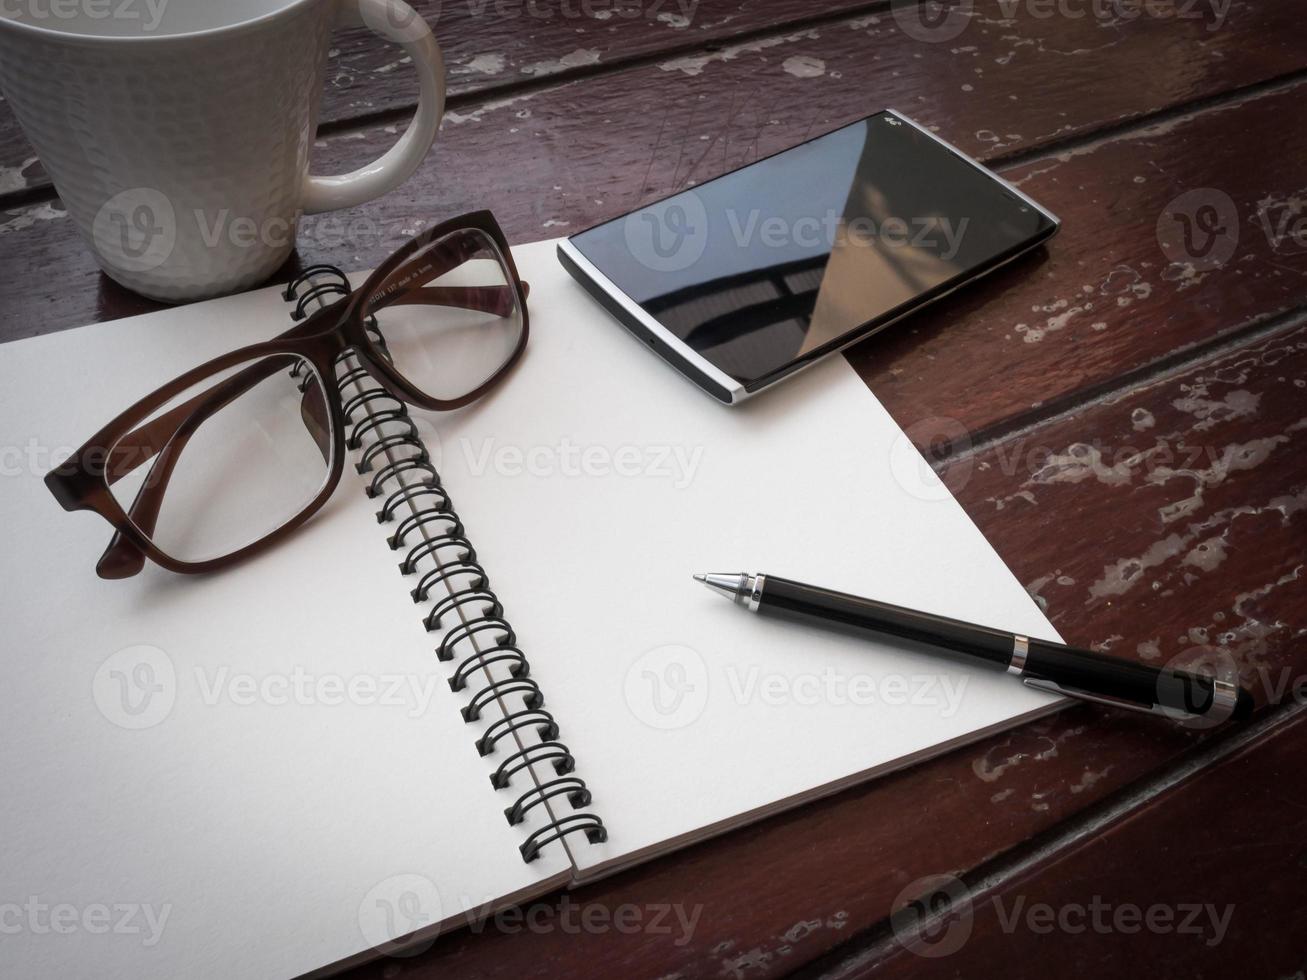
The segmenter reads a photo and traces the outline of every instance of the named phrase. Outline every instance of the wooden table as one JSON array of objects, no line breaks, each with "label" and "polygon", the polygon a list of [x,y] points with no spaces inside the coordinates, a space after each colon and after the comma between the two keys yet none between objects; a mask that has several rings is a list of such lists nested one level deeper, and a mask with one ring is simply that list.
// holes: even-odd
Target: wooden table
[{"label": "wooden table", "polygon": [[[954,0],[946,6],[809,0],[424,0],[450,61],[453,95],[440,140],[417,177],[385,199],[346,215],[354,233],[309,218],[296,260],[367,268],[422,225],[488,205],[517,242],[566,234],[886,106],[898,107],[1003,173],[1065,220],[1044,261],[1021,263],[850,353],[852,364],[933,461],[967,510],[1069,641],[1156,664],[1195,648],[1216,648],[1234,657],[1262,707],[1246,727],[1196,732],[1083,706],[572,894],[571,900],[604,905],[678,903],[701,911],[688,943],[658,933],[463,930],[416,959],[377,962],[352,976],[850,977],[1065,976],[1301,977],[1307,963],[1307,795],[1298,738],[1307,736],[1307,216],[1307,17],[1293,0]],[[0,104],[0,279],[5,341],[150,309],[98,273],[6,107]],[[339,37],[315,160],[322,171],[342,171],[374,157],[411,112],[411,79],[395,52],[362,33]],[[1113,909],[1172,909],[1147,921],[1063,917],[1048,930],[1029,910],[1046,904],[1056,916],[1098,900]],[[955,903],[938,923],[889,913],[939,880]],[[1184,219],[1211,230],[1215,215],[1228,243],[1175,239]],[[1231,906],[1225,929],[1184,921],[1188,908]]]}]

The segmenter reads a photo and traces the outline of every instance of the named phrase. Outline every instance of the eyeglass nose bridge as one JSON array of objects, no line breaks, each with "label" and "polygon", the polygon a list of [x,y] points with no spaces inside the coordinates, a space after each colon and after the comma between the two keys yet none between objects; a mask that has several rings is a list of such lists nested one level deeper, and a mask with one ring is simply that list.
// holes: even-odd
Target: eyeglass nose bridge
[{"label": "eyeglass nose bridge", "polygon": [[[395,381],[395,368],[384,360],[385,347],[384,342],[379,344],[374,342],[374,350],[359,344],[348,344],[337,357],[335,363],[339,365],[347,365],[351,356],[356,362],[336,378],[342,394],[352,382],[360,381],[366,375],[368,382],[381,387],[388,396],[405,405],[411,399]],[[342,408],[346,425],[353,423],[350,401],[343,401]]]}]

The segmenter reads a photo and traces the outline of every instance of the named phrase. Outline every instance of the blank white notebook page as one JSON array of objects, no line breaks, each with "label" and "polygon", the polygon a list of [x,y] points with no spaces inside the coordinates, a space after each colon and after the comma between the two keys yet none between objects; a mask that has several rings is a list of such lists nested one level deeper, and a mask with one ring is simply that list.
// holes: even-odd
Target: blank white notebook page
[{"label": "blank white notebook page", "polygon": [[[96,515],[64,513],[41,483],[52,450],[78,445],[135,399],[206,358],[279,333],[290,324],[277,290],[265,291],[5,345],[0,354],[0,387],[6,392],[0,445],[20,448],[0,486],[8,574],[0,604],[6,631],[0,661],[6,681],[0,721],[0,769],[8,788],[0,800],[1,900],[21,903],[23,929],[0,942],[0,972],[13,976],[182,977],[288,977],[329,965],[412,929],[464,918],[466,910],[557,884],[572,871],[565,852],[555,845],[529,866],[517,851],[531,827],[509,827],[502,812],[513,800],[492,790],[488,776],[501,757],[481,759],[473,743],[481,732],[458,714],[467,697],[453,694],[408,589],[363,484],[349,463],[330,506],[282,546],[215,576],[183,577],[153,567],[132,580],[101,582],[93,571],[112,529]],[[99,929],[100,907],[134,907],[129,931]],[[65,935],[50,931],[48,907],[77,909],[77,926]]]},{"label": "blank white notebook page", "polygon": [[499,392],[469,413],[432,419],[440,435],[440,469],[576,760],[611,835],[606,845],[573,839],[570,846],[583,872],[713,830],[1047,711],[1059,703],[998,673],[977,669],[892,642],[870,642],[753,617],[691,580],[693,572],[767,572],[1049,639],[1058,635],[958,504],[943,490],[899,429],[843,358],[835,357],[738,409],[717,405],[640,346],[561,270],[550,242],[515,249],[522,276],[531,283],[532,340],[525,361]]}]

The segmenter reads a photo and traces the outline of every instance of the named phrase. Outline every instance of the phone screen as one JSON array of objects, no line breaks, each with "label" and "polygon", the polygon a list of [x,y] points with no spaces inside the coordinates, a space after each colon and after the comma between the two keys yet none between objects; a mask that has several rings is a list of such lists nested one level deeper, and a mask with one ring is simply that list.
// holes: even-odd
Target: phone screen
[{"label": "phone screen", "polygon": [[1056,221],[991,175],[906,120],[882,112],[572,237],[573,245],[635,303],[700,356],[752,391],[801,363],[839,347],[861,332],[1021,251],[1056,230]]}]

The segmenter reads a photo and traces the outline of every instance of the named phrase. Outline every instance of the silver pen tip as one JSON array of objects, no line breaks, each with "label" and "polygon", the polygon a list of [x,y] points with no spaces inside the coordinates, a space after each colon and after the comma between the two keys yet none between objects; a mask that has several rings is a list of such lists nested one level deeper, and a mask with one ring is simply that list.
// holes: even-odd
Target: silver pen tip
[{"label": "silver pen tip", "polygon": [[710,589],[738,604],[744,605],[744,597],[748,596],[753,590],[756,576],[737,573],[730,574],[716,573],[696,574],[695,579]]},{"label": "silver pen tip", "polygon": [[695,573],[693,576],[694,580],[698,582],[705,583],[707,582],[707,575],[702,573]]}]

